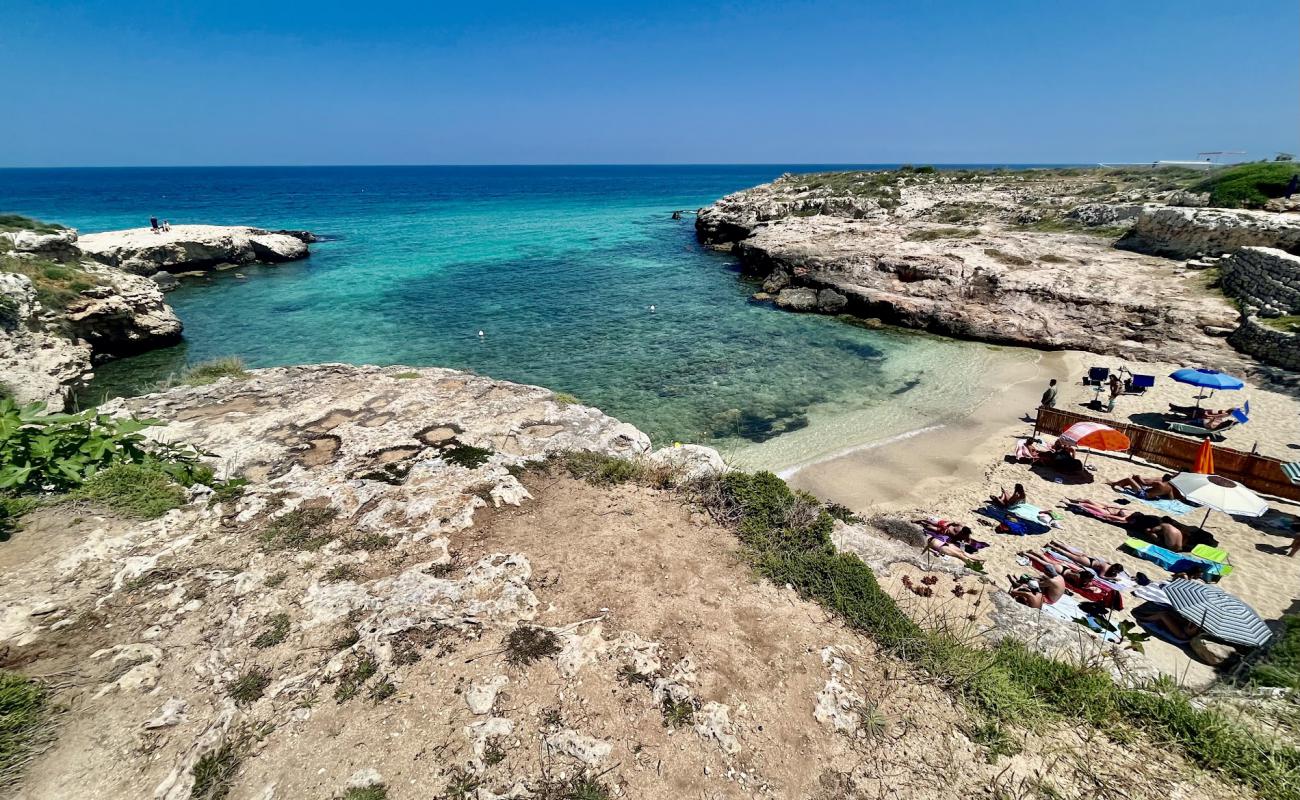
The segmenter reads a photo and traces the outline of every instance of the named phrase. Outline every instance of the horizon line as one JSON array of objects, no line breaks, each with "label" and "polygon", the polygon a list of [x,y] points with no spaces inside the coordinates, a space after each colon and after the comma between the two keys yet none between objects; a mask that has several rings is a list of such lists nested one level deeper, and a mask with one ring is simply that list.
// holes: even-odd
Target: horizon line
[{"label": "horizon line", "polygon": [[996,166],[1101,166],[1106,163],[1140,165],[1155,164],[1160,160],[1142,160],[1123,162],[1077,161],[973,161],[947,162],[910,160],[906,161],[771,161],[736,162],[600,162],[468,163],[357,163],[285,164],[263,163],[239,164],[168,164],[148,165],[132,164],[78,165],[0,166],[0,170],[145,169],[241,169],[264,168],[365,168],[388,167],[392,168],[437,167],[445,168],[522,167],[676,167],[709,166],[723,167],[802,166],[929,166],[937,167]]}]

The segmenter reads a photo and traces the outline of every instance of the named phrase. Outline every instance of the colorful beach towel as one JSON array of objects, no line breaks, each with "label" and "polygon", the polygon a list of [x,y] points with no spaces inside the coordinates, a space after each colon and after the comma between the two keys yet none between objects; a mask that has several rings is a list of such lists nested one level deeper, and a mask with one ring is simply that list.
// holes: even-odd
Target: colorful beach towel
[{"label": "colorful beach towel", "polygon": [[[1028,519],[1010,511],[991,504],[975,512],[1000,522],[999,531],[1015,535],[1037,535],[1050,532],[1051,528],[1037,519],[1037,513],[1041,513],[1038,508],[1024,504],[1014,507],[1018,509],[1024,508],[1026,514],[1033,514]],[[1006,530],[1000,530],[1004,526]]]},{"label": "colorful beach towel", "polygon": [[1185,572],[1199,572],[1206,578],[1221,577],[1223,565],[1185,554],[1180,554],[1142,540],[1130,538],[1125,541],[1122,546],[1142,558],[1158,565],[1172,573]]},{"label": "colorful beach towel", "polygon": [[1146,505],[1151,506],[1162,511],[1169,516],[1179,516],[1193,511],[1195,507],[1184,502],[1174,499],[1151,499],[1142,497],[1130,492],[1125,491],[1120,493],[1133,498]]},{"label": "colorful beach towel", "polygon": [[[1083,587],[1067,584],[1067,591],[1071,592],[1090,601],[1100,603],[1108,608],[1118,610],[1123,609],[1123,602],[1122,593],[1101,583],[1095,578]],[[1044,550],[1044,554],[1058,566],[1079,569],[1079,566],[1064,556],[1051,550]]]}]

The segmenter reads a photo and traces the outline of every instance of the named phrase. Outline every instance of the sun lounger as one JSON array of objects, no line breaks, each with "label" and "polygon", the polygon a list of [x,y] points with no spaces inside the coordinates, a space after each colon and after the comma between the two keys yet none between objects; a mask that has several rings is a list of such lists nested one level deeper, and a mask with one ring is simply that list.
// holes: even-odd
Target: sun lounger
[{"label": "sun lounger", "polygon": [[1282,470],[1285,476],[1294,484],[1300,484],[1300,462],[1290,462],[1282,465]]},{"label": "sun lounger", "polygon": [[1222,441],[1226,438],[1224,434],[1241,423],[1235,418],[1214,431],[1195,424],[1169,421],[1167,425],[1168,429],[1185,435],[1203,437],[1208,437],[1215,441]]},{"label": "sun lounger", "polygon": [[1212,577],[1221,577],[1224,565],[1186,554],[1180,554],[1139,539],[1129,538],[1121,545],[1145,560],[1152,562],[1172,573],[1185,572],[1199,572],[1208,579]]},{"label": "sun lounger", "polygon": [[1148,389],[1154,387],[1155,383],[1155,377],[1150,375],[1131,374],[1131,377],[1126,382],[1125,394],[1143,394]]},{"label": "sun lounger", "polygon": [[1107,381],[1110,375],[1110,370],[1106,367],[1093,367],[1089,369],[1088,375],[1084,382],[1085,384],[1090,385],[1099,386]]}]

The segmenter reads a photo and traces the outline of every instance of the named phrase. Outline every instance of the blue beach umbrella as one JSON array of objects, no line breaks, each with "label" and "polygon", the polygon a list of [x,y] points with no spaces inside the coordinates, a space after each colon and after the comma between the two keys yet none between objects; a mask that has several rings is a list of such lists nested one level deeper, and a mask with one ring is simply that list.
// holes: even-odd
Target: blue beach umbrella
[{"label": "blue beach umbrella", "polygon": [[1191,368],[1184,368],[1171,373],[1170,377],[1177,382],[1211,390],[1210,395],[1198,394],[1196,398],[1198,407],[1200,400],[1213,395],[1213,390],[1241,390],[1244,386],[1244,382],[1238,378],[1216,370]]}]

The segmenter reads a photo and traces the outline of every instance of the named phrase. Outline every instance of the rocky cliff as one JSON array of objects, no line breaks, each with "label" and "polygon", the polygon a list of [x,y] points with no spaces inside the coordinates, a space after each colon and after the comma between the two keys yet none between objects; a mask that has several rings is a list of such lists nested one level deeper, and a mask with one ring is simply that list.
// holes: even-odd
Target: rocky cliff
[{"label": "rocky cliff", "polygon": [[91,380],[94,364],[179,342],[182,324],[164,300],[163,290],[176,284],[170,269],[178,272],[259,261],[271,263],[306,257],[313,235],[303,231],[269,232],[247,227],[178,226],[157,235],[148,229],[108,232],[79,237],[76,231],[32,222],[32,228],[0,232],[0,384],[21,401],[41,400],[56,410],[62,408],[67,396]]},{"label": "rocky cliff", "polygon": [[[53,678],[54,735],[6,786],[17,798],[327,798],[370,787],[377,798],[783,798],[898,797],[975,796],[987,785],[1053,772],[1053,785],[1073,797],[1103,782],[1141,800],[1166,797],[1167,783],[1133,782],[1134,766],[1154,761],[1165,775],[1187,770],[1165,752],[1089,738],[1077,768],[1061,766],[1061,747],[1084,739],[1066,723],[1055,723],[1046,738],[1024,731],[1024,756],[997,764],[971,732],[973,719],[944,689],[789,588],[753,579],[734,535],[669,491],[604,479],[588,484],[569,475],[565,453],[632,458],[634,463],[717,470],[718,455],[700,447],[651,452],[645,435],[593,408],[562,402],[552,392],[449,370],[320,366],[255,371],[245,378],[114,402],[103,410],[162,419],[151,437],[197,446],[220,476],[247,478],[240,492],[192,487],[187,501],[157,519],[135,520],[92,505],[42,507],[0,552],[0,651],[5,669]],[[895,556],[838,525],[843,543],[883,569],[916,553]],[[1175,787],[1188,800],[1230,796],[1214,777]],[[977,594],[980,579],[949,568],[944,585]],[[1088,637],[1075,625],[1056,623],[1072,648]],[[917,753],[929,753],[944,769],[916,768]]]},{"label": "rocky cliff", "polygon": [[151,275],[159,271],[174,273],[207,270],[222,265],[237,265],[257,262],[277,263],[301,259],[308,256],[310,235],[305,232],[272,232],[252,227],[193,225],[175,225],[167,231],[157,232],[144,228],[90,234],[80,238],[79,246],[84,254],[101,262],[135,274]]},{"label": "rocky cliff", "polygon": [[748,272],[765,281],[759,297],[793,310],[846,313],[965,338],[1037,347],[1082,349],[1139,359],[1211,363],[1227,369],[1242,369],[1246,361],[1222,340],[1237,326],[1238,312],[1221,293],[1207,290],[1205,275],[1173,261],[1117,250],[1110,243],[1141,215],[1144,202],[1173,199],[1178,187],[1158,183],[1159,172],[1146,171],[1154,186],[1118,187],[1106,172],[1079,170],[1062,173],[838,173],[827,176],[792,176],[724,198],[700,213],[696,227],[702,243],[735,252]]},{"label": "rocky cliff", "polygon": [[1131,230],[1116,243],[1117,247],[1181,259],[1228,254],[1242,247],[1256,246],[1276,248],[1300,255],[1300,214],[1266,211],[1207,208],[1181,208],[1157,206],[1143,209]]}]

